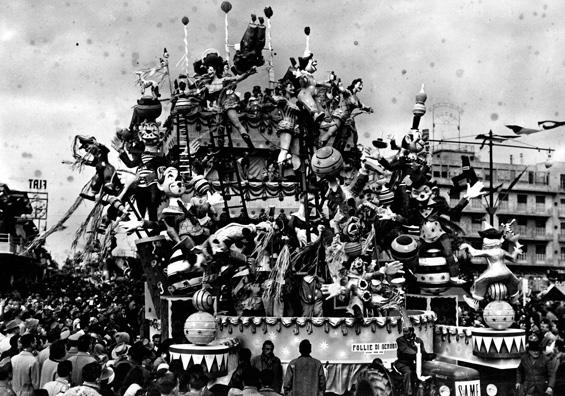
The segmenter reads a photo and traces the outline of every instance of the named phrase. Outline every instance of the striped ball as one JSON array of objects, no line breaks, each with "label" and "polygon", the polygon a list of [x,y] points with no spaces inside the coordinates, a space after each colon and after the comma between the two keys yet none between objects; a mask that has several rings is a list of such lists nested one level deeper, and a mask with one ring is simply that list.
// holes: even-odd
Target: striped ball
[{"label": "striped ball", "polygon": [[346,242],[344,245],[344,252],[349,256],[347,257],[354,258],[360,256],[362,253],[362,246],[360,242]]},{"label": "striped ball", "polygon": [[490,284],[487,292],[493,300],[498,301],[505,300],[507,296],[508,292],[506,284],[499,282],[495,283]]},{"label": "striped ball", "polygon": [[403,234],[395,238],[391,244],[391,254],[394,259],[401,261],[409,261],[417,257],[418,249],[418,244],[413,236]]},{"label": "striped ball", "polygon": [[204,289],[199,289],[201,290],[196,291],[192,298],[193,306],[200,311],[206,311],[204,312],[210,311],[213,307],[214,299],[212,295],[209,291]]},{"label": "striped ball", "polygon": [[343,165],[343,158],[340,152],[332,147],[326,146],[317,150],[312,157],[311,167],[313,172],[320,177],[325,177],[329,176],[334,175],[340,171]]},{"label": "striped ball", "polygon": [[217,330],[216,327],[216,323],[213,315],[205,312],[196,312],[187,318],[184,325],[184,334],[188,341],[196,345],[206,345],[215,339]]},{"label": "striped ball", "polygon": [[194,180],[193,181],[195,192],[200,195],[204,195],[206,192],[210,191],[210,185],[207,179],[202,176],[196,176]]}]

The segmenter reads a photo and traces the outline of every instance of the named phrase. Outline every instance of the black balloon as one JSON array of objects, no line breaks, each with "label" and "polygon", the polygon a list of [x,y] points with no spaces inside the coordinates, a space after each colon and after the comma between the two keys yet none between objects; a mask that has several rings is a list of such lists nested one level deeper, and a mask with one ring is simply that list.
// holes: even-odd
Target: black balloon
[{"label": "black balloon", "polygon": [[272,17],[273,13],[273,11],[271,7],[269,6],[264,8],[264,12],[265,16],[269,19]]},{"label": "black balloon", "polygon": [[185,16],[181,19],[181,21],[185,26],[188,25],[189,21],[189,18]]},{"label": "black balloon", "polygon": [[232,4],[228,1],[223,1],[221,5],[221,9],[226,13],[230,13],[229,12],[232,8]]},{"label": "black balloon", "polygon": [[306,35],[310,35],[310,27],[308,26],[304,28],[304,32]]}]

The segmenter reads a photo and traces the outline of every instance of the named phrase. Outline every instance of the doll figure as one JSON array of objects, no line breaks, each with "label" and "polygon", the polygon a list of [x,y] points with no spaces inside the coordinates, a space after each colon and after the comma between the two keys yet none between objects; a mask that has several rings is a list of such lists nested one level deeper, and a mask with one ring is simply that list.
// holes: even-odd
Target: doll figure
[{"label": "doll figure", "polygon": [[91,136],[76,135],[74,139],[73,148],[73,155],[78,166],[91,166],[95,168],[96,172],[87,186],[85,190],[80,193],[81,197],[94,201],[98,193],[106,193],[112,195],[116,195],[120,192],[122,185],[117,176],[115,167],[109,162],[108,157],[109,149],[102,144],[97,142],[95,138]]},{"label": "doll figure", "polygon": [[225,75],[224,64],[223,59],[216,54],[209,54],[206,59],[207,75],[209,83],[205,85],[208,93],[208,99],[211,102],[217,102],[222,112],[227,116],[231,123],[239,132],[241,136],[250,148],[253,148],[253,145],[246,129],[239,120],[238,111],[240,104],[240,100],[235,91],[237,84],[256,72],[256,68],[252,67],[251,69],[243,74],[236,77]]},{"label": "doll figure", "polygon": [[490,285],[494,283],[501,283],[507,286],[507,294],[511,299],[515,299],[519,293],[520,281],[510,270],[506,264],[505,260],[515,261],[518,255],[522,253],[521,246],[517,241],[513,241],[514,247],[514,251],[510,253],[503,249],[502,245],[504,241],[503,232],[495,229],[491,225],[486,225],[485,230],[478,232],[483,239],[483,249],[475,249],[467,243],[461,244],[460,249],[467,250],[472,257],[485,257],[489,267],[475,280],[471,290],[471,298],[464,299],[473,309],[477,310],[480,302],[484,300]]},{"label": "doll figure", "polygon": [[320,146],[323,146],[327,144],[331,144],[330,139],[334,137],[336,133],[347,120],[351,117],[353,110],[358,109],[371,113],[373,112],[372,108],[363,105],[357,96],[358,93],[362,91],[363,87],[363,82],[361,78],[355,78],[347,88],[339,87],[341,99],[339,103],[339,107],[332,112],[333,124],[326,131],[321,134],[320,141]]},{"label": "doll figure", "polygon": [[313,74],[317,69],[317,60],[314,59],[312,53],[308,53],[303,57],[299,57],[298,70],[295,72],[299,82],[300,88],[298,95],[298,102],[301,103],[310,114],[316,123],[320,123],[325,118],[325,113],[320,105],[315,98],[317,95],[317,87],[326,84],[317,82]]},{"label": "doll figure", "polygon": [[299,170],[301,163],[300,156],[300,144],[296,122],[299,114],[299,109],[296,104],[296,99],[293,94],[294,88],[291,82],[287,81],[283,83],[282,96],[276,96],[275,99],[282,115],[282,119],[276,125],[276,132],[280,139],[280,151],[277,160],[279,167],[279,174],[283,176],[282,167],[290,153],[292,166],[294,170]]},{"label": "doll figure", "polygon": [[156,171],[159,166],[166,166],[167,162],[161,152],[161,147],[164,136],[160,130],[158,123],[144,123],[140,125],[138,136],[140,143],[135,151],[127,151],[126,146],[123,144],[114,146],[118,149],[120,159],[128,168],[137,167],[136,172],[137,179],[135,184],[134,193],[137,206],[142,219],[147,212],[150,221],[157,221],[157,210],[160,203],[160,193],[157,187],[157,176]]}]

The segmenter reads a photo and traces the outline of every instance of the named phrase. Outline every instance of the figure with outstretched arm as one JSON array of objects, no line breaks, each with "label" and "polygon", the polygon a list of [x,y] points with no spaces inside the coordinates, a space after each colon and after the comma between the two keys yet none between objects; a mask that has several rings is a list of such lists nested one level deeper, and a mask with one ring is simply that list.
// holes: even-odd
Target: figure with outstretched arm
[{"label": "figure with outstretched arm", "polygon": [[515,298],[519,292],[520,281],[510,270],[506,264],[506,260],[514,262],[519,254],[522,253],[521,246],[517,241],[512,254],[501,248],[504,241],[502,236],[502,232],[491,227],[478,233],[483,237],[483,249],[476,249],[466,243],[461,244],[460,249],[467,250],[472,257],[485,257],[489,266],[475,281],[471,289],[472,301],[467,301],[474,309],[478,308],[479,302],[484,300],[490,285],[494,283],[503,283],[507,287],[509,298]]},{"label": "figure with outstretched arm", "polygon": [[216,54],[208,54],[205,60],[207,67],[207,74],[210,79],[209,83],[205,85],[208,93],[208,99],[212,102],[217,102],[222,112],[224,112],[232,124],[239,132],[241,136],[250,148],[254,148],[247,131],[239,119],[237,110],[240,104],[240,100],[235,91],[237,84],[256,72],[256,67],[252,67],[249,71],[241,75],[235,76],[231,76],[225,75],[225,69],[223,59]]}]

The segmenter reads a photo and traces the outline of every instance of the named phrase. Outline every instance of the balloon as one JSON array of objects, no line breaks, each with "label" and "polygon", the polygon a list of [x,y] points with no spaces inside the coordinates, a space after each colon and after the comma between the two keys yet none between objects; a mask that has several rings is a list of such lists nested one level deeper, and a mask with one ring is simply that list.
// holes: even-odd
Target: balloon
[{"label": "balloon", "polygon": [[271,7],[269,6],[264,8],[264,12],[265,16],[269,19],[272,17],[273,13],[273,11]]},{"label": "balloon", "polygon": [[186,26],[186,24],[187,26],[189,22],[189,18],[185,16],[181,19],[182,24]]},{"label": "balloon", "polygon": [[308,26],[304,28],[304,32],[307,36],[310,35],[310,27]]},{"label": "balloon", "polygon": [[223,1],[221,4],[221,8],[227,15],[232,8],[232,4],[228,1]]}]

